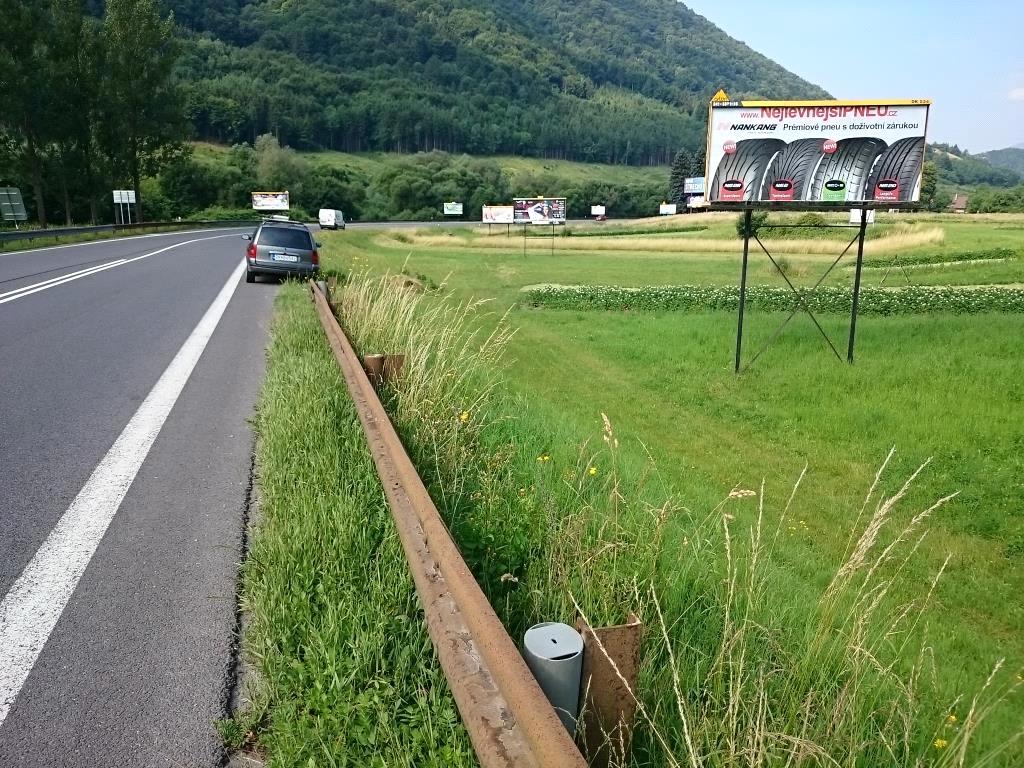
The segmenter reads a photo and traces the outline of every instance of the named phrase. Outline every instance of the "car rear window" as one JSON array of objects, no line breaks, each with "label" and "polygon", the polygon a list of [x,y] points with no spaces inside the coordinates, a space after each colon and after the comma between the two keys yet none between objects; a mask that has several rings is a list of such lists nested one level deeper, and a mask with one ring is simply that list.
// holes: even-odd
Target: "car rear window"
[{"label": "car rear window", "polygon": [[311,238],[308,232],[302,230],[290,228],[277,228],[265,227],[259,237],[258,245],[286,248],[310,250],[312,246]]}]

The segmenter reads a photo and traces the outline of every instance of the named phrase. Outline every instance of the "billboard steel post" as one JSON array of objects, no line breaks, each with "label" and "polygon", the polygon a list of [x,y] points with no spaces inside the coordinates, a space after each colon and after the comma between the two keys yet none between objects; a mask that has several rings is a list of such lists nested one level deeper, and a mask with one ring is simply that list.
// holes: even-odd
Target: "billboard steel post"
[{"label": "billboard steel post", "polygon": [[747,206],[744,211],[744,240],[741,275],[737,334],[734,372],[739,374],[741,359],[741,355],[747,275],[749,248],[749,244],[752,216],[752,207]]},{"label": "billboard steel post", "polygon": [[867,207],[863,206],[861,210],[860,225],[852,303],[850,327],[847,360],[851,365],[854,361],[854,349],[859,300],[859,295],[861,284],[864,244],[866,235],[867,217]]}]

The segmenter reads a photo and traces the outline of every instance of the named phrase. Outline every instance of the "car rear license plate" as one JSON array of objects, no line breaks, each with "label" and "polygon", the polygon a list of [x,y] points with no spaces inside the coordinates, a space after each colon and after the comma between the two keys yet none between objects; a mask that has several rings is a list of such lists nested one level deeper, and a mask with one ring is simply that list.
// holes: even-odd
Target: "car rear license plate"
[{"label": "car rear license plate", "polygon": [[295,255],[276,253],[272,253],[270,258],[274,261],[281,262],[288,262],[293,263],[299,261],[299,257]]}]

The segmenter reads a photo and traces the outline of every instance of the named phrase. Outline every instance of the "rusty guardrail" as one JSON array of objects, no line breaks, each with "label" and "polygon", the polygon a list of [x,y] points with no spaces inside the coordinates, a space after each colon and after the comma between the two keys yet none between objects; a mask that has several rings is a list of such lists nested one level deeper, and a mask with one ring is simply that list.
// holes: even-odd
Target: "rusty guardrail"
[{"label": "rusty guardrail", "polygon": [[485,768],[584,768],[585,762],[468,568],[387,415],[356,354],[319,286],[309,283],[325,333],[354,402],[391,510],[423,607],[428,631],[481,765]]}]

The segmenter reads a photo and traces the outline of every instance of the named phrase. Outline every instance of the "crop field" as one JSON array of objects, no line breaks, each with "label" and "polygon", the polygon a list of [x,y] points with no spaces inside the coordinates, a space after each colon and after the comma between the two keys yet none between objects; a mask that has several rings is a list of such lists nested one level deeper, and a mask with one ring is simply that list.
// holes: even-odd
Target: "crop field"
[{"label": "crop field", "polygon": [[[799,312],[749,368],[733,374],[737,303],[664,302],[668,293],[734,290],[741,262],[734,214],[570,227],[552,239],[478,229],[322,233],[326,268],[347,275],[403,274],[425,302],[483,300],[467,313],[485,334],[499,325],[514,330],[500,365],[503,398],[488,406],[493,427],[479,435],[503,461],[484,464],[461,498],[441,500],[471,564],[514,631],[530,619],[571,620],[575,608],[613,622],[638,603],[651,604],[643,585],[657,583],[657,611],[647,614],[651,637],[666,641],[643,677],[650,721],[638,740],[637,765],[692,764],[693,749],[715,765],[736,765],[751,746],[736,734],[788,735],[780,765],[975,765],[992,752],[990,765],[1013,766],[1022,762],[1024,655],[1024,431],[1021,339],[1024,335],[1022,217],[881,216],[869,240],[863,284],[899,306],[898,312],[864,312],[857,325],[856,364],[838,361],[807,316]],[[599,543],[609,527],[623,535],[600,548],[560,551],[590,576],[539,579],[524,560],[562,546],[537,536],[539,511],[561,506],[586,510],[586,529]],[[794,285],[804,290],[815,284],[854,233],[838,228],[784,241],[763,230],[764,242]],[[777,299],[748,307],[743,360],[764,347],[787,316],[789,289],[760,249],[751,251],[749,278],[756,290],[781,289]],[[398,418],[427,477],[446,478],[436,431],[425,439],[411,407]],[[849,307],[837,299],[813,310],[822,328],[845,358]],[[512,485],[512,501],[488,505],[488,466]],[[822,283],[840,296],[853,284],[849,254]],[[473,423],[483,405],[452,402],[454,425]],[[766,707],[749,728],[731,723],[749,699]],[[631,287],[630,301],[596,302],[593,296]],[[608,551],[625,553],[608,566],[611,577],[594,567]],[[810,711],[848,713],[815,725]],[[354,315],[356,340],[374,336]],[[633,593],[621,576],[635,568]],[[642,547],[642,537],[658,543],[653,554]],[[658,579],[638,579],[650,566]],[[514,590],[533,578],[534,590]]]}]

